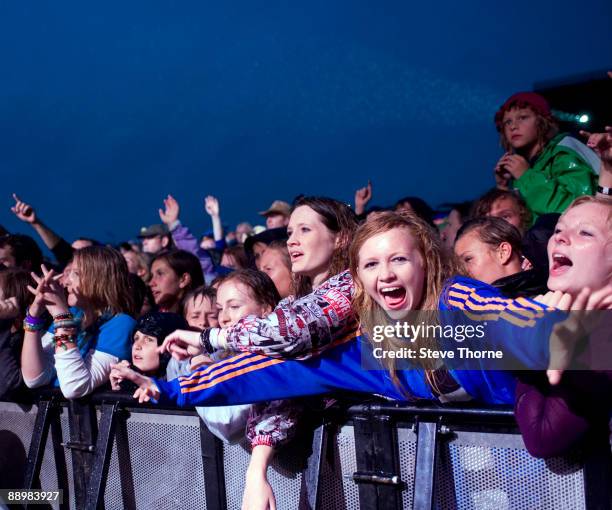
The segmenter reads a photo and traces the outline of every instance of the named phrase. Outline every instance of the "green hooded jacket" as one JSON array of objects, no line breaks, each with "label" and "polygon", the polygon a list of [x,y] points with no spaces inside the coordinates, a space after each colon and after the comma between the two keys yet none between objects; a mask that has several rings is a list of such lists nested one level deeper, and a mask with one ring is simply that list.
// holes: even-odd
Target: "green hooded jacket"
[{"label": "green hooded jacket", "polygon": [[597,184],[600,161],[596,154],[583,144],[565,133],[561,133],[551,139],[535,160],[520,178],[514,181],[514,188],[519,191],[533,215],[533,222],[541,215],[554,212],[561,213],[566,209],[573,200],[582,195],[594,195]]}]

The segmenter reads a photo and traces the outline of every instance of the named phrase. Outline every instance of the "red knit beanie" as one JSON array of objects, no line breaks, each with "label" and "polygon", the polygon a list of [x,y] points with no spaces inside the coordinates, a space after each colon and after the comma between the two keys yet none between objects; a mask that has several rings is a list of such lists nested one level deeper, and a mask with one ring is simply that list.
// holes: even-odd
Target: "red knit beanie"
[{"label": "red knit beanie", "polygon": [[497,130],[501,132],[503,118],[504,114],[512,108],[518,108],[531,107],[535,112],[547,117],[552,117],[552,113],[549,105],[546,99],[542,96],[533,92],[520,92],[511,96],[500,108],[495,115],[494,119]]}]

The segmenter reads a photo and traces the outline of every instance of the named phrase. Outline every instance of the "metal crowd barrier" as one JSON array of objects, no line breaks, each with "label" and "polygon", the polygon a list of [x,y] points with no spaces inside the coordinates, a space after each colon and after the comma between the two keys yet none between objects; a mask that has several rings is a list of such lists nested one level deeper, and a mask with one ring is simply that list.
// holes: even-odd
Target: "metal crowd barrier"
[{"label": "metal crowd barrier", "polygon": [[[611,509],[611,461],[609,437],[603,437],[595,449],[545,461],[531,457],[525,449],[509,408],[486,409],[427,406],[360,405],[351,407],[344,422],[324,419],[309,437],[280,451],[268,475],[280,509],[346,510],[361,509],[391,510],[404,509]],[[250,456],[246,444],[225,445],[209,432],[193,410],[139,406],[130,398],[112,393],[98,393],[85,400],[65,402],[57,393],[47,392],[34,404],[0,403],[0,448],[12,452],[11,466],[0,466],[18,473],[23,470],[23,488],[64,489],[64,503],[53,507],[65,509],[240,509],[245,472]]]}]

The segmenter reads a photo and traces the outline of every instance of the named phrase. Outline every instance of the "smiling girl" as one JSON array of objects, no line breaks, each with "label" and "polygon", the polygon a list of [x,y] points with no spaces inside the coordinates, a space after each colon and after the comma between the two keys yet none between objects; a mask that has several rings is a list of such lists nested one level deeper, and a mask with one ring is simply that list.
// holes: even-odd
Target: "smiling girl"
[{"label": "smiling girl", "polygon": [[[127,265],[120,253],[110,248],[102,247],[88,247],[76,251],[66,280],[67,298],[54,273],[43,266],[43,278],[32,275],[38,285],[30,290],[35,296],[24,321],[24,339],[21,355],[21,367],[25,384],[29,387],[37,387],[49,384],[59,386],[64,396],[69,399],[83,397],[108,380],[112,364],[129,357],[132,333],[135,322],[130,315],[134,313]],[[53,326],[45,333],[43,314],[45,307],[53,319]]]}]

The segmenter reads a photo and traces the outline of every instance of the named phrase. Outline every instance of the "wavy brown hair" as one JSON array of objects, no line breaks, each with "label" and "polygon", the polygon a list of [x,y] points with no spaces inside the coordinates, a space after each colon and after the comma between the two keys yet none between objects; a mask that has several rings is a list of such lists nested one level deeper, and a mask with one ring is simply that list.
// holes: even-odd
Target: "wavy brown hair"
[{"label": "wavy brown hair", "polygon": [[[302,197],[293,204],[292,213],[297,207],[306,206],[310,208],[320,216],[322,222],[329,231],[337,236],[338,241],[331,258],[328,271],[329,277],[336,275],[347,269],[347,262],[349,258],[349,250],[353,234],[357,226],[357,220],[354,211],[347,205],[337,200],[323,197]],[[297,297],[301,297],[312,292],[312,282],[309,277],[298,275],[293,277]]]},{"label": "wavy brown hair", "polygon": [[125,313],[133,316],[136,312],[127,264],[122,255],[117,251],[108,247],[92,246],[74,251],[73,265],[80,273],[80,281],[79,290],[83,297],[88,300],[97,316],[108,311],[114,314]]},{"label": "wavy brown hair", "polygon": [[[507,106],[504,113],[514,109],[529,109],[536,117],[536,124],[538,145],[541,151],[552,138],[558,134],[559,128],[557,120],[551,115],[545,116],[535,110],[527,103],[519,101],[517,101]],[[503,127],[503,114],[502,117],[502,121],[498,128],[500,135],[500,142],[505,151],[511,151],[512,147],[505,135]]]},{"label": "wavy brown hair", "polygon": [[[453,258],[447,256],[436,231],[424,221],[412,212],[396,212],[386,211],[372,214],[356,231],[350,249],[350,269],[355,285],[355,291],[352,307],[359,318],[361,327],[371,340],[373,336],[374,327],[387,325],[395,322],[387,314],[365,290],[359,277],[359,253],[365,242],[372,237],[396,229],[402,229],[415,240],[417,249],[423,260],[425,277],[422,299],[414,316],[418,322],[422,321],[426,324],[436,324],[438,320],[438,300],[442,292],[445,280],[458,272]],[[404,340],[386,336],[379,345],[385,351],[397,351],[406,345]],[[383,364],[389,372],[396,386],[400,387],[396,372],[396,359],[384,357]],[[435,366],[425,361],[422,367],[426,369],[427,380],[435,389],[435,382],[430,375]],[[432,339],[417,338],[413,345],[417,347],[433,347]]]},{"label": "wavy brown hair", "polygon": [[260,305],[267,306],[272,310],[274,310],[281,298],[271,278],[265,273],[252,269],[241,269],[229,273],[221,278],[217,288],[229,282],[236,281],[242,284],[249,289],[252,298]]}]

